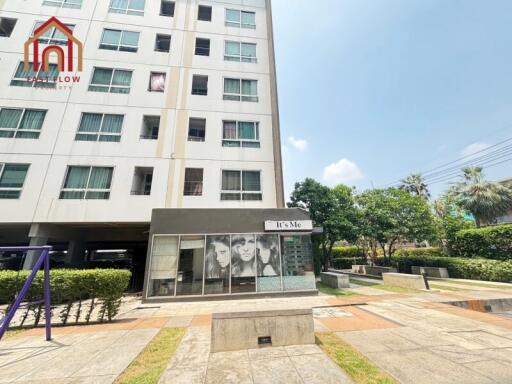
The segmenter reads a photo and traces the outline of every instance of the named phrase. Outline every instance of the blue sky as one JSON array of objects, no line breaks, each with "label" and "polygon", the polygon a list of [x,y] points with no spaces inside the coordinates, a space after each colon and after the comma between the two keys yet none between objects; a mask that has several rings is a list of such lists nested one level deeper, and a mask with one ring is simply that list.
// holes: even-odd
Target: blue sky
[{"label": "blue sky", "polygon": [[[291,193],[295,182],[310,176],[331,186],[340,181],[355,186],[360,190],[386,185],[414,172],[425,171],[487,147],[512,136],[512,0],[273,0],[274,21],[286,191]],[[512,161],[486,170],[490,179],[512,178]],[[436,196],[448,186],[445,182],[430,185]]]}]

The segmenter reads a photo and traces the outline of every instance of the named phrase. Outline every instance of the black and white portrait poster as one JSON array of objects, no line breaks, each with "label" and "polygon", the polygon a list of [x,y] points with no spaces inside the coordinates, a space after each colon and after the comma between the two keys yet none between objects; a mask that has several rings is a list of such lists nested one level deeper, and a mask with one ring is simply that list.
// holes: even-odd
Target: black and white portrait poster
[{"label": "black and white portrait poster", "polygon": [[224,279],[229,278],[231,256],[230,247],[230,235],[213,235],[211,236],[207,236],[206,247],[205,276],[206,279]]},{"label": "black and white portrait poster", "polygon": [[281,275],[280,270],[279,243],[278,235],[267,235],[264,234],[256,236],[256,246],[257,268],[258,277],[273,277]]},{"label": "black and white portrait poster", "polygon": [[232,257],[232,276],[237,278],[240,277],[255,277],[256,273],[256,264],[255,239],[255,235],[251,234],[243,234],[241,235],[232,235],[231,241]]}]

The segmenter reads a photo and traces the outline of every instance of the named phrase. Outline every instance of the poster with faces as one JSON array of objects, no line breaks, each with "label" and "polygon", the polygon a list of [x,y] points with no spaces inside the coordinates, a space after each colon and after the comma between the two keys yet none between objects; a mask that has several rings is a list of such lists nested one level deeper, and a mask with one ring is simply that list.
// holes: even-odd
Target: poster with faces
[{"label": "poster with faces", "polygon": [[230,244],[230,235],[214,235],[212,236],[207,236],[206,243],[205,277],[207,279],[224,279],[229,277],[231,257]]},{"label": "poster with faces", "polygon": [[271,277],[280,276],[281,274],[279,250],[279,239],[278,235],[256,235],[256,249],[257,271],[257,277]]},{"label": "poster with faces", "polygon": [[232,235],[231,238],[232,264],[232,277],[255,277],[256,271],[256,258],[255,239],[255,235],[251,234],[244,234],[240,235]]}]

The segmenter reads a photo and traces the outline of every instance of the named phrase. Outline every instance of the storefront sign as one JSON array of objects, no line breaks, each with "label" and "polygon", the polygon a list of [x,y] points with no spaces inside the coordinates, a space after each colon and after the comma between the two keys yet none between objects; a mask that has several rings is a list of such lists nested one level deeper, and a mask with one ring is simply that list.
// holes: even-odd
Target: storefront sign
[{"label": "storefront sign", "polygon": [[311,220],[304,220],[302,221],[265,221],[265,231],[313,231],[313,224]]}]

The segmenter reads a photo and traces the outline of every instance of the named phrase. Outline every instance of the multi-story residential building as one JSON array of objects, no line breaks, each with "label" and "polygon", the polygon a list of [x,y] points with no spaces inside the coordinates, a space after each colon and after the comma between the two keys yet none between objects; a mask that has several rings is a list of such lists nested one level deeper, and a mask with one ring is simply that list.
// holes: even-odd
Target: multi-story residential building
[{"label": "multi-story residential building", "polygon": [[[80,265],[130,256],[142,275],[145,262],[153,209],[169,209],[170,215],[185,214],[187,209],[259,210],[284,207],[278,107],[270,0],[3,0],[0,7],[0,244],[53,244],[64,251],[64,263]],[[83,69],[78,71],[78,58],[75,53],[73,73],[63,73],[57,64],[58,48],[48,54],[50,67],[37,73],[24,67],[24,45],[30,39],[38,42],[41,50],[50,45],[62,46],[67,54],[68,31],[83,45]],[[54,24],[41,31],[51,17],[56,17],[67,29]],[[199,219],[196,234],[203,234]]]}]

